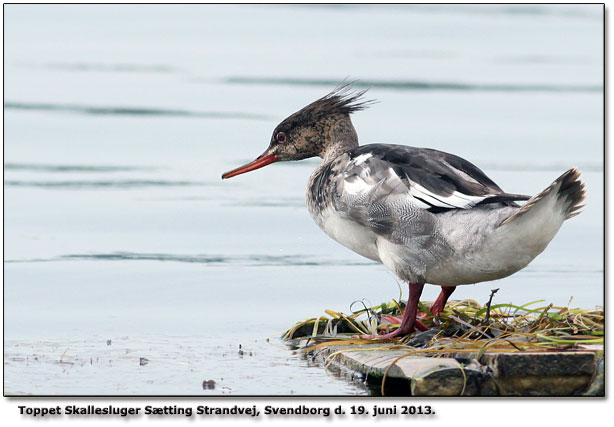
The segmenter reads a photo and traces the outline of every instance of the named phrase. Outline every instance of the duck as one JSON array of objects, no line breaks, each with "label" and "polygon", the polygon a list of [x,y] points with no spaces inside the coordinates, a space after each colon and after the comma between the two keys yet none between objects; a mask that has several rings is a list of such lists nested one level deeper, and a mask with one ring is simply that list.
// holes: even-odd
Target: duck
[{"label": "duck", "polygon": [[361,336],[370,339],[387,340],[401,338],[427,328],[417,317],[419,299],[426,284],[440,286],[441,292],[428,309],[434,317],[441,313],[456,287],[501,279],[522,270],[546,248],[565,221],[581,213],[586,193],[578,168],[570,168],[534,197],[505,192],[478,167],[459,156],[434,149],[382,143],[360,145],[350,115],[372,105],[376,101],[363,98],[367,90],[355,90],[351,84],[344,84],[282,120],[274,129],[267,149],[253,161],[224,173],[223,180],[262,168],[275,162],[296,161],[314,157],[323,159],[307,181],[306,203],[313,220],[331,238],[360,255],[384,265],[409,287],[409,294],[399,327],[385,334]]}]

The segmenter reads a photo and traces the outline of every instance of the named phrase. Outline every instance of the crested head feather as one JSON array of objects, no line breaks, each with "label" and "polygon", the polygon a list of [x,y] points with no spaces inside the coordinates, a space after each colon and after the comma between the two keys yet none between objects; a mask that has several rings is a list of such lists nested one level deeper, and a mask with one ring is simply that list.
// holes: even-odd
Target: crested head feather
[{"label": "crested head feather", "polygon": [[349,115],[353,113],[364,109],[376,102],[375,100],[364,100],[362,98],[368,89],[360,90],[354,90],[351,83],[345,83],[340,85],[328,94],[308,105],[287,118],[279,125],[282,127],[291,127],[302,124],[307,124],[312,123],[324,118],[339,115]]},{"label": "crested head feather", "polygon": [[363,110],[377,101],[373,100],[364,100],[362,98],[368,89],[360,90],[354,90],[352,82],[341,84],[328,94],[309,105],[304,109],[313,109],[315,113],[320,112],[324,114],[352,114],[353,112]]}]

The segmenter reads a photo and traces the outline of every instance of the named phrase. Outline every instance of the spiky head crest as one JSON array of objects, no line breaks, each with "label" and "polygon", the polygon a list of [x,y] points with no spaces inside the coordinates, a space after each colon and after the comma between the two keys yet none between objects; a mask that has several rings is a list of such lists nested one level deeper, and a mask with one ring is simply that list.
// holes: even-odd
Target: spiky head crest
[{"label": "spiky head crest", "polygon": [[367,89],[357,91],[353,89],[352,83],[344,83],[326,95],[303,108],[282,121],[278,127],[292,127],[303,124],[308,124],[316,122],[327,117],[339,115],[349,115],[357,111],[363,110],[377,101],[373,100],[366,100],[362,99]]}]

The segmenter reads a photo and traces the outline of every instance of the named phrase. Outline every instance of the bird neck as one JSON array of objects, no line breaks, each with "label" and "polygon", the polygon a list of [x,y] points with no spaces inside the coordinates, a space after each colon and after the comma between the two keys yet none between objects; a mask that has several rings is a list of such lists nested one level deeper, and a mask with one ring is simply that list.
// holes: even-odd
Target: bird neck
[{"label": "bird neck", "polygon": [[357,133],[348,114],[343,116],[338,118],[331,124],[319,155],[324,161],[324,163],[328,163],[343,153],[351,149],[359,146]]}]

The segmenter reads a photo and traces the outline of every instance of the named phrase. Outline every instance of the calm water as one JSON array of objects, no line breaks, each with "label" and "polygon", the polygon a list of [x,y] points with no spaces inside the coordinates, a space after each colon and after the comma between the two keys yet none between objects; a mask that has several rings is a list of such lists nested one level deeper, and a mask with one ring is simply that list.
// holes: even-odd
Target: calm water
[{"label": "calm water", "polygon": [[[364,298],[375,304],[398,297],[398,287],[390,272],[336,244],[315,227],[304,205],[305,183],[317,161],[275,165],[222,183],[220,173],[254,158],[266,148],[273,128],[281,119],[331,90],[342,78],[359,79],[379,103],[352,118],[362,142],[384,142],[433,147],[460,155],[479,165],[507,192],[536,194],[572,165],[581,168],[588,192],[585,213],[566,223],[546,251],[524,270],[501,281],[459,288],[453,297],[486,301],[491,289],[500,288],[496,301],[520,303],[543,299],[555,304],[588,307],[603,304],[603,235],[602,10],[600,6],[312,6],[9,6],[5,6],[5,142],[4,147],[5,247],[5,392],[22,394],[273,394],[277,395],[366,394],[365,388],[310,364],[283,345],[276,337],[296,321],[322,314],[326,308],[348,312],[351,302]],[[426,287],[423,299],[434,300],[438,288]],[[203,390],[203,380],[216,380],[216,388]]]}]

